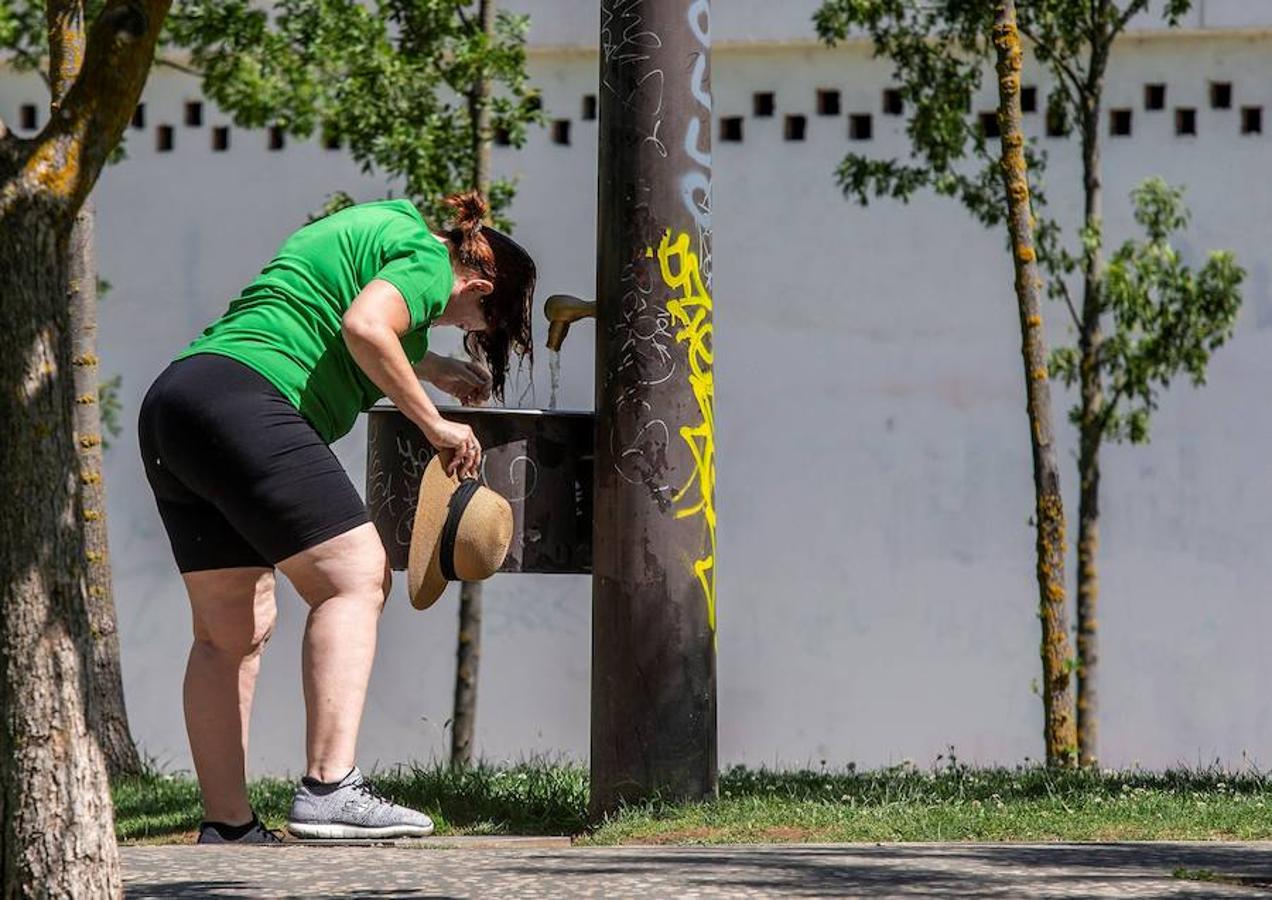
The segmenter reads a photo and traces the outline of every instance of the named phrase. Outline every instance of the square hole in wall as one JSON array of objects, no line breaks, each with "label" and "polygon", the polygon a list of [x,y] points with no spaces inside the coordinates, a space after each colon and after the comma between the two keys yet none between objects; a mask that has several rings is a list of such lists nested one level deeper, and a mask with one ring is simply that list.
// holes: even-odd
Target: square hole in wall
[{"label": "square hole in wall", "polygon": [[29,104],[22,104],[19,111],[19,123],[21,128],[25,130],[35,130],[38,126],[38,109],[36,105],[28,103]]},{"label": "square hole in wall", "polygon": [[582,97],[581,119],[587,121],[592,121],[598,119],[598,97],[594,94],[587,94]]},{"label": "square hole in wall", "polygon": [[1113,136],[1123,137],[1132,135],[1132,110],[1128,108],[1110,110],[1110,134]]},{"label": "square hole in wall", "polygon": [[538,94],[533,94],[526,99],[526,105],[528,109],[534,112],[538,112],[542,110],[543,106],[542,96]]},{"label": "square hole in wall", "polygon": [[157,152],[169,152],[173,150],[174,144],[174,130],[172,126],[168,125],[161,125],[156,128],[155,136]]},{"label": "square hole in wall", "polygon": [[1038,106],[1038,91],[1036,86],[1023,86],[1021,89],[1021,107],[1022,113],[1031,114],[1037,112]]},{"label": "square hole in wall", "polygon": [[1255,134],[1261,134],[1263,129],[1263,107],[1251,106],[1241,108],[1241,133],[1246,135]]},{"label": "square hole in wall", "polygon": [[722,117],[720,121],[720,140],[726,142],[741,142],[743,139],[743,121],[742,117]]},{"label": "square hole in wall", "polygon": [[753,94],[753,115],[756,117],[766,118],[775,116],[775,94],[772,92],[757,92]]},{"label": "square hole in wall", "polygon": [[837,116],[841,114],[841,92],[833,89],[819,89],[816,96],[817,112],[819,116]]},{"label": "square hole in wall", "polygon": [[271,125],[268,130],[268,150],[273,151],[280,151],[284,149],[285,145],[285,133],[283,128],[278,125]]},{"label": "square hole in wall", "polygon": [[784,130],[784,138],[788,141],[802,141],[806,140],[807,118],[803,115],[789,115],[785,117]]},{"label": "square hole in wall", "polygon": [[185,102],[184,111],[184,122],[187,127],[201,127],[203,124],[203,103],[196,101]]},{"label": "square hole in wall", "polygon": [[888,88],[883,90],[882,99],[882,110],[885,115],[894,116],[899,116],[904,114],[904,102],[902,93],[899,89],[893,88]]},{"label": "square hole in wall", "polygon": [[134,110],[131,122],[131,127],[139,130],[144,129],[146,120],[146,111],[144,103],[138,103]]},{"label": "square hole in wall", "polygon": [[571,124],[570,120],[553,120],[551,127],[551,134],[553,143],[566,146],[570,145],[571,131]]},{"label": "square hole in wall", "polygon": [[979,114],[978,121],[980,131],[985,138],[990,139],[999,138],[1001,134],[997,113],[993,112],[983,112]]},{"label": "square hole in wall", "polygon": [[1068,137],[1070,131],[1070,126],[1066,112],[1062,105],[1050,105],[1047,111],[1046,118],[1046,136],[1056,138]]},{"label": "square hole in wall", "polygon": [[1210,106],[1214,109],[1231,109],[1233,101],[1233,85],[1229,82],[1211,82],[1209,88]]},{"label": "square hole in wall", "polygon": [[213,152],[223,152],[228,151],[230,143],[230,128],[227,126],[216,126],[212,129],[211,136],[211,144]]},{"label": "square hole in wall", "polygon": [[849,116],[849,140],[860,141],[871,140],[873,136],[873,123],[872,116],[868,114],[853,114]]},{"label": "square hole in wall", "polygon": [[1144,92],[1144,101],[1145,109],[1151,111],[1160,111],[1165,109],[1166,105],[1166,85],[1162,83],[1154,83],[1145,85]]},{"label": "square hole in wall", "polygon": [[1175,129],[1176,135],[1183,136],[1197,135],[1197,125],[1196,110],[1193,108],[1176,108],[1175,113]]},{"label": "square hole in wall", "polygon": [[495,146],[506,147],[512,145],[511,135],[509,129],[502,127],[496,127],[492,133],[492,141]]}]

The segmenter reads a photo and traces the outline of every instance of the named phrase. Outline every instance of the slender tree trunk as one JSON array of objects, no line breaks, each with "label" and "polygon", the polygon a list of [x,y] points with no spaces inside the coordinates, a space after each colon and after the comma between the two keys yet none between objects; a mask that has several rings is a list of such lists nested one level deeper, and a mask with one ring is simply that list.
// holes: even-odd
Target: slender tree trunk
[{"label": "slender tree trunk", "polygon": [[[490,187],[491,150],[490,113],[491,81],[488,77],[483,76],[474,87],[470,97],[470,110],[472,125],[472,148],[474,167],[472,180],[474,189],[486,196]],[[495,20],[495,0],[480,0],[478,23],[488,41],[493,40]]]},{"label": "slender tree trunk", "polygon": [[[462,587],[460,600],[456,675],[452,724],[451,765],[467,768],[472,761],[476,715],[478,677],[481,640],[482,584],[467,581]],[[473,187],[484,196],[488,194],[490,183],[490,80],[483,77],[473,88],[469,98],[469,108],[472,125]],[[495,14],[495,0],[480,0],[478,26],[488,38],[493,37]]]},{"label": "slender tree trunk", "polygon": [[87,200],[75,218],[68,249],[68,304],[71,310],[72,360],[74,371],[76,447],[79,458],[79,481],[85,528],[90,626],[95,648],[92,670],[93,705],[96,713],[95,731],[111,777],[139,774],[143,766],[129,729],[121,673],[116,613],[113,596],[102,469],[101,417],[98,403],[99,373],[96,345],[98,301],[93,204]]},{"label": "slender tree trunk", "polygon": [[47,0],[51,86],[57,112],[34,139],[18,141],[0,124],[0,328],[0,418],[6,433],[0,444],[0,712],[0,897],[118,897],[122,893],[107,772],[95,731],[92,674],[95,645],[90,622],[85,511],[75,439],[75,398],[68,244],[75,217],[127,123],[148,71],[168,0],[107,0],[85,40],[82,2]]},{"label": "slender tree trunk", "polygon": [[[1099,544],[1099,455],[1103,436],[1102,423],[1104,403],[1100,357],[1103,338],[1101,330],[1103,256],[1099,242],[1087,244],[1083,265],[1083,300],[1079,341],[1080,367],[1079,468],[1079,527],[1077,551],[1077,601],[1076,606],[1077,646],[1076,678],[1077,686],[1077,729],[1079,756],[1082,766],[1098,765],[1098,634],[1097,611],[1099,585],[1097,559]],[[1082,154],[1085,204],[1084,227],[1089,232],[1102,234],[1102,182],[1100,132],[1103,83],[1111,40],[1093,42],[1082,112]]]},{"label": "slender tree trunk", "polygon": [[1097,623],[1098,581],[1097,557],[1099,542],[1099,494],[1101,433],[1085,421],[1089,409],[1084,391],[1082,408],[1083,414],[1078,465],[1080,478],[1077,598],[1077,719],[1080,762],[1085,768],[1098,766],[1098,627]]},{"label": "slender tree trunk", "polygon": [[481,633],[482,587],[480,583],[464,582],[461,589],[456,673],[452,730],[451,765],[462,768],[471,765],[473,755]]},{"label": "slender tree trunk", "polygon": [[1037,576],[1042,637],[1041,651],[1046,764],[1055,767],[1072,765],[1076,741],[1070,680],[1071,651],[1069,646],[1064,572],[1065,556],[1065,525],[1057,454],[1054,446],[1050,388],[1046,363],[1047,356],[1039,298],[1042,283],[1036,260],[1020,104],[1021,51],[1014,0],[998,0],[992,41],[996,47],[1003,174],[1009,210],[1008,221],[1015,268],[1015,286],[1020,320],[1035,491]]}]

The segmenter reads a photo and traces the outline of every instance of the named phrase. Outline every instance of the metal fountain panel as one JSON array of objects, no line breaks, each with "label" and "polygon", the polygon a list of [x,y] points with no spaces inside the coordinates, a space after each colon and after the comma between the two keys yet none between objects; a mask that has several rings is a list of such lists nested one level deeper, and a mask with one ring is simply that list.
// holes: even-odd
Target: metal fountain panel
[{"label": "metal fountain panel", "polygon": [[[594,415],[588,412],[447,408],[441,410],[445,418],[471,426],[483,448],[482,481],[509,500],[513,511],[514,531],[511,549],[501,571],[554,574],[585,574],[591,572]],[[406,569],[420,480],[435,452],[416,426],[393,406],[378,406],[369,411],[366,495],[371,517],[384,543],[392,569]]]}]

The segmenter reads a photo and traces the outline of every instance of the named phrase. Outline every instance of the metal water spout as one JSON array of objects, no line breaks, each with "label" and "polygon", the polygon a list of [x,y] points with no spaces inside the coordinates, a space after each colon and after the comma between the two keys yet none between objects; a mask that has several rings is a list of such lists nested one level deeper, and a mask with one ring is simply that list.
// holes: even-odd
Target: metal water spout
[{"label": "metal water spout", "polygon": [[544,312],[549,322],[547,345],[548,349],[556,352],[560,351],[571,324],[579,319],[596,316],[596,301],[584,300],[570,295],[556,294],[549,297],[545,303]]}]

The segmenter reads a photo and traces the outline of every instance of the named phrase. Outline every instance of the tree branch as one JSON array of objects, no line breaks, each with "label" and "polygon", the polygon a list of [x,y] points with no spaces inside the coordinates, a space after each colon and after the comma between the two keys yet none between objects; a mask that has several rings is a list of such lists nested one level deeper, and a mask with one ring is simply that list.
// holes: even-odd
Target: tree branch
[{"label": "tree branch", "polygon": [[[67,219],[74,215],[91,190],[110,153],[116,147],[130,119],[151,65],[158,36],[172,0],[109,0],[90,26],[82,66],[62,101],[60,114],[52,117],[34,141],[22,168],[21,178],[25,191],[58,203]],[[50,61],[51,72],[65,71],[65,61],[55,58]],[[66,7],[78,5],[64,1],[49,5]],[[52,41],[51,50],[61,42]]]},{"label": "tree branch", "polygon": [[1100,435],[1105,436],[1111,419],[1114,414],[1119,403],[1127,394],[1125,382],[1122,383],[1104,403],[1101,409],[1098,422]]},{"label": "tree branch", "polygon": [[1114,37],[1123,32],[1133,17],[1146,8],[1148,0],[1134,0],[1128,6],[1121,16],[1116,19],[1114,28],[1111,36]]},{"label": "tree branch", "polygon": [[32,52],[30,49],[21,47],[10,47],[9,50],[15,58],[19,59],[39,75],[47,88],[51,89],[52,87],[48,73],[43,64],[43,60]]},{"label": "tree branch", "polygon": [[1080,333],[1082,330],[1082,323],[1071,297],[1067,282],[1064,280],[1063,273],[1054,278],[1052,283],[1056,285],[1071,315],[1072,320],[1075,327]]},{"label": "tree branch", "polygon": [[53,0],[46,4],[46,32],[48,51],[48,74],[46,80],[51,96],[51,109],[57,113],[70,86],[78,75],[84,59],[85,43],[85,12],[83,3],[64,0]]},{"label": "tree branch", "polygon": [[162,56],[156,56],[154,62],[154,66],[169,68],[182,73],[201,78],[203,77],[203,72],[190,66]]},{"label": "tree branch", "polygon": [[1071,100],[1075,101],[1080,97],[1084,96],[1084,88],[1083,81],[1079,75],[1061,55],[1026,26],[1018,25],[1018,30],[1036,47],[1043,47],[1047,49],[1049,58],[1046,64],[1053,68],[1061,77],[1061,82],[1068,94],[1070,88],[1063,83],[1066,78],[1071,84],[1073,91],[1076,91],[1076,95],[1070,94]]}]

